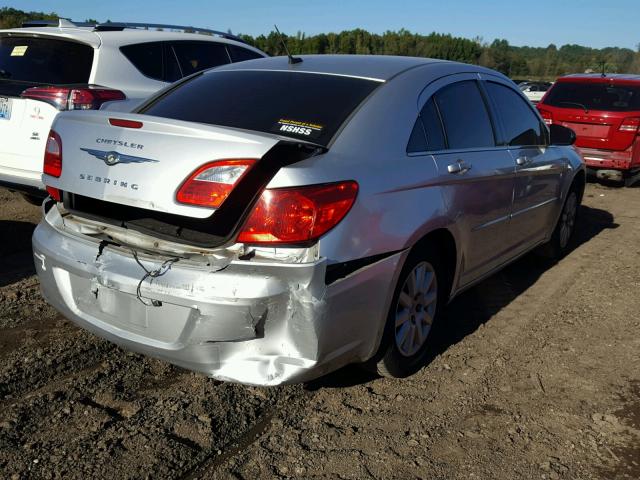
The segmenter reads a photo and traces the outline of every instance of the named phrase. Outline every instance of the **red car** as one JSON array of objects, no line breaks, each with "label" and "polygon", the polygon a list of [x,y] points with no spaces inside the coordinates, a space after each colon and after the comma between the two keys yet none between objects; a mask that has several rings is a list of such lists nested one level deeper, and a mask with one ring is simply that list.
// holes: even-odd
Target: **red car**
[{"label": "red car", "polygon": [[557,81],[536,106],[547,124],[559,124],[573,129],[578,137],[575,145],[580,152],[588,168],[588,172],[600,179],[624,182],[628,187],[640,179],[640,75],[606,74],[578,74],[561,77]]}]

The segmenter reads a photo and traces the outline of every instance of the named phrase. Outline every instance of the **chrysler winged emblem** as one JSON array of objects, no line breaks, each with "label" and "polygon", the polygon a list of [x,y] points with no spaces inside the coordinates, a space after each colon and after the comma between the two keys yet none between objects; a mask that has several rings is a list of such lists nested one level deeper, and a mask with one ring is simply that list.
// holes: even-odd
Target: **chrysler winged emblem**
[{"label": "chrysler winged emblem", "polygon": [[118,164],[140,163],[151,162],[159,162],[156,160],[119,153],[115,151],[104,151],[85,148],[81,148],[81,150],[103,161],[106,165],[111,166]]}]

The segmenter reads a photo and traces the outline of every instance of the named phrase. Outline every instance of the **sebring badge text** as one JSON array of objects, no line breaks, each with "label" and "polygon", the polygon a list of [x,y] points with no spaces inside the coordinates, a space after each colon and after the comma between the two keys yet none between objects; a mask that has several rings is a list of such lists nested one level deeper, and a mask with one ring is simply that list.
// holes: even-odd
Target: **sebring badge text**
[{"label": "sebring badge text", "polygon": [[140,185],[118,180],[81,173],[79,175],[80,180],[90,181],[127,189],[138,190]]}]

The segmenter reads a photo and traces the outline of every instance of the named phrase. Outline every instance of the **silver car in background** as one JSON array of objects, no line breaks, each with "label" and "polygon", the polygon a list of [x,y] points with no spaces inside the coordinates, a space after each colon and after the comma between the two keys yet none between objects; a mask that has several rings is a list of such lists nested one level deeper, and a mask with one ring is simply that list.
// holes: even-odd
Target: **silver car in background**
[{"label": "silver car in background", "polygon": [[584,187],[585,169],[573,147],[574,133],[558,125],[549,128],[515,85],[501,74],[476,66],[419,58],[380,56],[302,56],[300,63],[281,57],[233,64],[192,76],[148,101],[136,113],[70,112],[58,116],[48,140],[43,179],[53,198],[44,204],[45,216],[33,235],[35,263],[45,298],[75,323],[120,345],[223,380],[261,385],[307,381],[352,362],[366,362],[385,375],[404,377],[418,370],[425,361],[431,327],[448,300],[539,245],[559,256],[567,251]]}]

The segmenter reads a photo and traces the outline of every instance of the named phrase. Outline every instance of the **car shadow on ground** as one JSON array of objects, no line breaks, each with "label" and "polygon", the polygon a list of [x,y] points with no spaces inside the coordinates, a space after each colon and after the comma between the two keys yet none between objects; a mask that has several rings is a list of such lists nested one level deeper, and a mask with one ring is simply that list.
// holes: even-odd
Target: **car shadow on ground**
[{"label": "car shadow on ground", "polygon": [[36,224],[29,222],[4,220],[0,220],[0,287],[12,284],[30,276],[35,274],[31,243],[31,237]]},{"label": "car shadow on ground", "polygon": [[[554,261],[545,259],[536,253],[532,252],[458,296],[449,304],[431,332],[427,365],[435,358],[476,330],[536,282],[541,275],[555,265]],[[609,211],[582,206],[580,212],[580,216],[572,242],[571,251],[590,240],[604,230],[618,227]],[[339,388],[366,383],[378,378],[376,374],[369,372],[357,365],[350,365],[304,385],[307,390],[314,390],[325,388]]]}]

